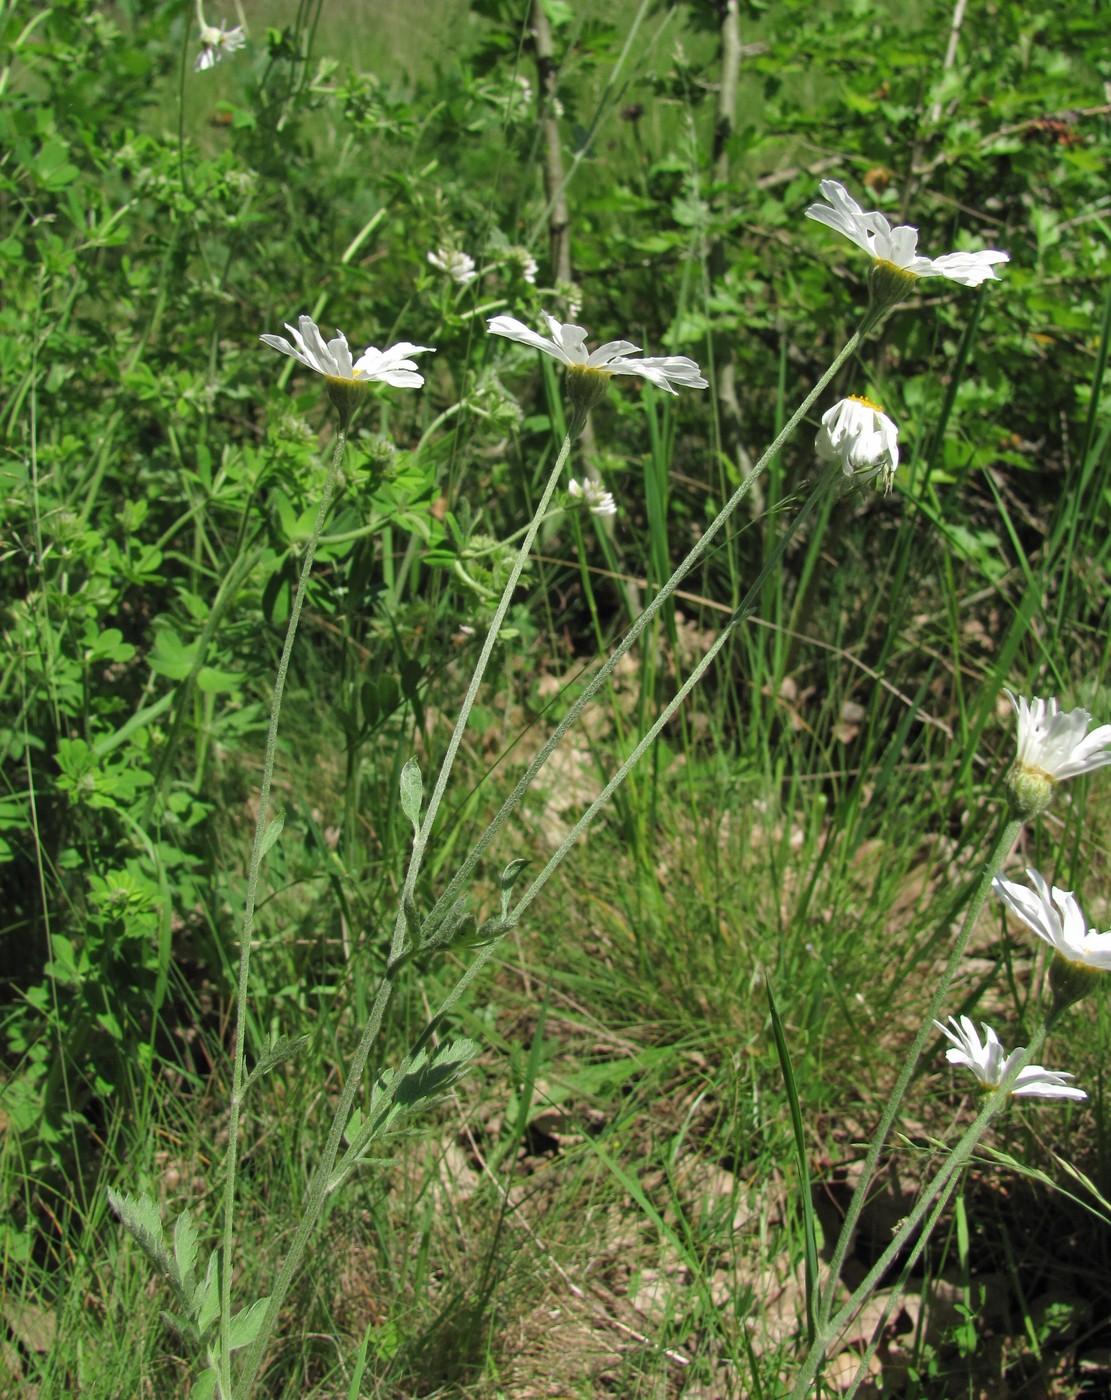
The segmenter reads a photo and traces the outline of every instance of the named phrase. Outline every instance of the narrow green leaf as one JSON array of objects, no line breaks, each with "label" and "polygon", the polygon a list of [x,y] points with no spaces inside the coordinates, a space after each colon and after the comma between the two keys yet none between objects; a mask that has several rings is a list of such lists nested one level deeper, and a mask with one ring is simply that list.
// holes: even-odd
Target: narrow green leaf
[{"label": "narrow green leaf", "polygon": [[279,839],[284,827],[285,815],[282,813],[274,817],[270,822],[263,836],[259,856],[264,857]]},{"label": "narrow green leaf", "polygon": [[178,1270],[182,1289],[187,1297],[192,1297],[196,1287],[195,1271],[198,1243],[198,1234],[188,1210],[183,1210],[174,1225],[174,1255]]},{"label": "narrow green leaf", "polygon": [[218,1377],[214,1370],[208,1369],[193,1384],[189,1392],[190,1400],[213,1400],[216,1390]]},{"label": "narrow green leaf", "polygon": [[308,1035],[293,1037],[282,1035],[273,1039],[270,1045],[246,1077],[244,1088],[248,1088],[263,1075],[283,1061],[293,1058],[304,1051],[312,1038]]},{"label": "narrow green leaf", "polygon": [[367,1327],[358,1352],[356,1356],[346,1400],[360,1400],[362,1392],[362,1380],[366,1367],[371,1336],[376,1324],[373,1320]]},{"label": "narrow green leaf", "polygon": [[423,782],[418,761],[415,757],[411,757],[403,767],[400,780],[400,797],[402,809],[412,824],[415,832],[419,830],[421,809],[423,797]]},{"label": "narrow green leaf", "polygon": [[248,1346],[255,1340],[263,1323],[265,1312],[270,1300],[269,1295],[241,1310],[230,1321],[229,1346],[232,1351]]},{"label": "narrow green leaf", "polygon": [[805,1281],[808,1339],[813,1342],[817,1329],[816,1302],[820,1280],[815,1218],[801,1109],[784,1031],[774,999],[770,979],[765,975],[765,983],[774,1039],[790,1107],[799,1177],[799,1200],[804,1226]]},{"label": "narrow green leaf", "polygon": [[219,1251],[214,1249],[210,1255],[204,1282],[198,1288],[194,1296],[194,1312],[198,1329],[203,1335],[217,1318],[220,1310],[219,1269]]}]

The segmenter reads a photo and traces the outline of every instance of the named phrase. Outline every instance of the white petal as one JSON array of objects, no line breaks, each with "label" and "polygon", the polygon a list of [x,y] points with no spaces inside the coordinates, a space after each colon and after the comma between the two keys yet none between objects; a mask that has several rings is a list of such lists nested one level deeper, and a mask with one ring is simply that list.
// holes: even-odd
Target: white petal
[{"label": "white petal", "polygon": [[[572,363],[562,348],[553,341],[543,337],[516,319],[505,315],[499,315],[488,320],[488,331],[492,334],[499,335],[538,350],[555,358],[566,364]],[[555,328],[559,330],[559,322],[554,322]]]},{"label": "white petal", "polygon": [[962,285],[976,286],[989,279],[1000,280],[994,269],[995,265],[1009,262],[1009,254],[996,250],[983,250],[975,252],[953,252],[933,260],[933,271]]},{"label": "white petal", "polygon": [[609,368],[608,361],[620,359],[630,354],[637,354],[641,351],[639,345],[623,340],[614,340],[605,343],[597,349],[589,354],[585,362],[586,366],[590,368]]}]

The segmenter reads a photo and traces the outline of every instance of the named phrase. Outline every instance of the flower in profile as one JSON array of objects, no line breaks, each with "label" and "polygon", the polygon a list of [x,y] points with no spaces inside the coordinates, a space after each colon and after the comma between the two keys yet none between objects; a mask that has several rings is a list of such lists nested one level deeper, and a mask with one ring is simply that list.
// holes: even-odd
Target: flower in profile
[{"label": "flower in profile", "polygon": [[695,360],[680,356],[633,359],[628,356],[640,354],[640,347],[623,340],[609,341],[589,354],[584,346],[586,331],[578,326],[560,322],[546,313],[542,313],[550,335],[542,336],[514,318],[502,314],[488,320],[489,331],[535,349],[558,360],[568,368],[568,395],[576,407],[587,410],[604,397],[610,376],[616,374],[640,376],[668,393],[677,393],[677,386],[696,388],[709,387]]},{"label": "flower in profile", "polygon": [[569,483],[568,490],[569,494],[576,502],[580,502],[593,514],[600,516],[613,516],[618,511],[613,495],[604,489],[600,482],[584,479],[582,483],[573,478]]},{"label": "flower in profile", "polygon": [[1056,887],[1050,888],[1037,869],[1028,868],[1026,872],[1033,889],[998,876],[993,881],[993,889],[1009,908],[1039,937],[1053,949],[1050,980],[1055,1010],[1060,1011],[1088,993],[1101,974],[1111,970],[1111,931],[1101,933],[1089,927],[1074,893]]},{"label": "flower in profile", "polygon": [[346,423],[366,388],[373,382],[385,383],[394,387],[419,388],[424,382],[411,355],[434,352],[430,348],[403,341],[384,351],[369,346],[354,362],[345,336],[339,330],[335,339],[326,342],[310,316],[301,315],[296,328],[286,323],[292,342],[281,336],[266,334],[259,336],[263,342],[284,354],[291,356],[310,369],[326,377],[330,398]]},{"label": "flower in profile", "polygon": [[941,276],[965,286],[976,286],[988,279],[999,280],[994,265],[1009,262],[1009,254],[999,251],[955,252],[933,259],[917,254],[918,229],[908,225],[892,227],[886,217],[877,211],[864,211],[838,181],[822,180],[819,187],[826,204],[815,203],[806,210],[806,215],[840,232],[874,259],[872,290],[885,305],[891,305],[902,296],[913,279],[925,276]]},{"label": "flower in profile", "polygon": [[464,252],[441,248],[434,253],[430,251],[427,255],[428,262],[442,272],[458,285],[464,287],[477,278],[474,259]]},{"label": "flower in profile", "polygon": [[1111,762],[1111,725],[1102,725],[1088,733],[1093,717],[1083,708],[1060,712],[1056,698],[1027,700],[1006,690],[1017,717],[1017,755],[1006,780],[1019,813],[1023,817],[1034,816],[1047,808],[1057,782],[1093,771]]},{"label": "flower in profile", "polygon": [[242,26],[226,29],[222,26],[212,26],[202,21],[200,25],[200,37],[202,48],[195,62],[194,71],[199,72],[213,67],[226,55],[230,55],[246,45],[246,38]]},{"label": "flower in profile", "polygon": [[815,443],[815,449],[820,460],[827,463],[840,462],[845,476],[861,483],[881,476],[885,494],[889,492],[899,462],[898,431],[896,426],[877,404],[864,397],[851,396],[840,401],[823,415]]},{"label": "flower in profile", "polygon": [[[1024,1048],[1019,1048],[1006,1055],[997,1035],[991,1027],[981,1021],[984,1038],[982,1042],[972,1021],[968,1016],[949,1017],[953,1030],[935,1019],[934,1024],[954,1044],[945,1052],[948,1062],[968,1067],[978,1079],[981,1093],[989,1093],[997,1089],[1024,1053]],[[1010,1092],[1012,1097],[1085,1100],[1088,1094],[1068,1083],[1076,1076],[1067,1073],[1048,1070],[1039,1065],[1027,1065],[1020,1070]]]}]

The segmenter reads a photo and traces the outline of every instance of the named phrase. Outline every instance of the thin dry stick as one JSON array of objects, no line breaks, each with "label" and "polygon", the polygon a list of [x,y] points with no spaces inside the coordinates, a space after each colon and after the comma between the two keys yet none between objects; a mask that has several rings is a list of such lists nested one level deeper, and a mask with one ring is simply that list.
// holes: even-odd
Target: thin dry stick
[{"label": "thin dry stick", "polygon": [[[730,196],[730,175],[729,142],[735,130],[737,93],[742,49],[740,39],[739,0],[723,0],[719,33],[720,71],[712,153],[714,181],[719,209]],[[743,442],[741,409],[736,390],[735,336],[715,333],[713,340],[714,375],[716,399],[721,419],[724,452],[745,476],[751,470],[752,460]],[[720,233],[710,244],[707,257],[708,273],[712,283],[721,283],[726,271],[726,244]],[[765,501],[762,486],[756,483],[747,505],[751,516],[763,513]]]},{"label": "thin dry stick", "polygon": [[[956,0],[951,23],[948,46],[942,68],[943,72],[947,72],[955,65],[958,44],[966,6],[966,0]],[[929,118],[931,125],[937,125],[940,121],[942,113],[942,105],[939,98],[930,109]]]},{"label": "thin dry stick", "polygon": [[555,62],[552,33],[542,0],[534,0],[530,25],[533,37],[541,98],[540,123],[545,149],[544,172],[548,211],[550,271],[555,282],[571,283],[571,270],[569,228],[570,221],[565,189],[566,179],[563,166],[557,110],[558,72]]}]

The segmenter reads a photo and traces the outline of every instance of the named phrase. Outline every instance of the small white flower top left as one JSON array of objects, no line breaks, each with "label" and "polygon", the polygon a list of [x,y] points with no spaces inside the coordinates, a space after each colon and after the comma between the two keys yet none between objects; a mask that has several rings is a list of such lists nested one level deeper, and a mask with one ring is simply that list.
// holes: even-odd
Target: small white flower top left
[{"label": "small white flower top left", "polygon": [[586,331],[578,326],[561,322],[542,312],[549,334],[546,338],[512,317],[501,315],[488,319],[489,332],[531,347],[559,361],[574,373],[592,372],[603,375],[636,375],[672,394],[678,393],[677,387],[708,388],[708,382],[702,375],[696,362],[688,357],[674,356],[634,359],[628,357],[640,354],[640,347],[624,340],[609,341],[590,353],[585,348]]},{"label": "small white flower top left", "polygon": [[[971,1018],[962,1015],[959,1019],[949,1016],[953,1030],[935,1019],[934,1024],[953,1044],[946,1052],[948,1062],[965,1066],[972,1071],[984,1092],[989,1092],[999,1087],[1024,1051],[1021,1047],[1007,1055],[995,1031],[985,1023],[980,1023],[985,1036],[982,1042]],[[1088,1094],[1068,1083],[1074,1078],[1073,1074],[1049,1070],[1039,1065],[1027,1065],[1019,1071],[1010,1093],[1013,1097],[1084,1100]]]},{"label": "small white flower top left", "polygon": [[955,252],[933,259],[917,254],[918,229],[909,225],[892,227],[886,217],[877,211],[865,211],[838,181],[822,180],[818,188],[826,204],[813,204],[806,209],[806,216],[827,225],[843,235],[878,262],[887,263],[911,277],[941,276],[965,286],[976,286],[988,279],[999,280],[994,266],[1010,261],[1007,253],[992,249],[972,252]]},{"label": "small white flower top left", "polygon": [[428,262],[458,285],[464,287],[476,279],[478,275],[474,259],[463,251],[441,248],[434,253],[430,251],[427,255]]},{"label": "small white flower top left", "polygon": [[212,26],[202,21],[200,25],[200,37],[202,48],[195,62],[194,71],[199,72],[214,67],[223,57],[234,53],[246,44],[246,36],[241,25],[226,30],[223,25]]},{"label": "small white flower top left", "polygon": [[618,512],[614,496],[603,488],[601,482],[585,479],[581,482],[572,478],[568,485],[568,492],[570,497],[587,508],[591,513],[601,517],[612,516]]},{"label": "small white flower top left", "polygon": [[286,323],[286,329],[293,338],[292,343],[283,336],[264,334],[259,337],[266,344],[330,379],[357,386],[379,381],[395,387],[418,388],[425,382],[411,356],[422,353],[434,353],[433,348],[402,341],[386,350],[369,347],[354,362],[345,335],[338,331],[335,339],[326,342],[310,316],[301,315],[296,328]]}]

